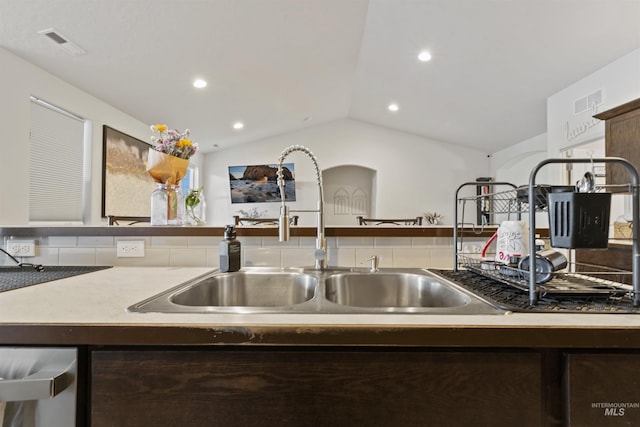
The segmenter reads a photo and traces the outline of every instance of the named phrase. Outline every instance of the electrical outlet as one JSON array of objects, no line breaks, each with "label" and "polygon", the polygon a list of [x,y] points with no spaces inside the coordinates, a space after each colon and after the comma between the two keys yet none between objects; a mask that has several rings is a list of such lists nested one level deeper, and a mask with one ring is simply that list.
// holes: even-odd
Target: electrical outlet
[{"label": "electrical outlet", "polygon": [[129,240],[125,241],[117,241],[117,257],[144,257],[145,241],[140,241]]},{"label": "electrical outlet", "polygon": [[22,257],[35,257],[35,240],[7,240],[6,245],[6,251],[13,256]]}]

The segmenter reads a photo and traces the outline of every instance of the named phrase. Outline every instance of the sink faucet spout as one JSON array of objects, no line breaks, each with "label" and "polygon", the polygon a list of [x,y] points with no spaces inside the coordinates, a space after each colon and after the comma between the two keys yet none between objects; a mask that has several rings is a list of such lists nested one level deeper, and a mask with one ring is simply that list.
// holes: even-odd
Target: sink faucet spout
[{"label": "sink faucet spout", "polygon": [[[279,221],[279,241],[285,241],[289,240],[290,234],[289,212],[317,212],[317,229],[316,246],[314,256],[315,261],[314,264],[316,269],[326,269],[328,264],[327,259],[327,246],[325,234],[323,188],[321,172],[315,155],[306,147],[299,145],[292,145],[283,150],[278,160],[277,180],[282,202],[280,210]],[[283,168],[283,164],[286,157],[290,154],[297,151],[303,152],[312,160],[316,174],[319,193],[317,209],[313,210],[290,210],[286,204],[285,185],[285,180]]]},{"label": "sink faucet spout", "polygon": [[370,269],[369,271],[373,273],[374,272],[378,272],[379,270],[379,256],[375,255],[374,255],[363,262],[371,262]]}]

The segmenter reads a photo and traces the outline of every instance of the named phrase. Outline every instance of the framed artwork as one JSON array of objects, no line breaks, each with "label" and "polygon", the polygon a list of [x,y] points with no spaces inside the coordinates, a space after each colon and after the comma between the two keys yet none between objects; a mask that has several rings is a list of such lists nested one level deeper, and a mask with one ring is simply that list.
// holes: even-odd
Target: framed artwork
[{"label": "framed artwork", "polygon": [[[232,203],[280,202],[281,198],[277,182],[277,164],[265,164],[263,165],[235,166],[228,166],[231,198]],[[295,184],[294,163],[287,163],[283,165],[283,171],[285,179],[285,201],[295,201]]]},{"label": "framed artwork", "polygon": [[131,136],[105,125],[103,125],[103,171],[102,192],[102,216],[118,216],[138,218],[150,217],[150,196],[155,188],[155,182],[146,171],[147,155],[151,145]]}]

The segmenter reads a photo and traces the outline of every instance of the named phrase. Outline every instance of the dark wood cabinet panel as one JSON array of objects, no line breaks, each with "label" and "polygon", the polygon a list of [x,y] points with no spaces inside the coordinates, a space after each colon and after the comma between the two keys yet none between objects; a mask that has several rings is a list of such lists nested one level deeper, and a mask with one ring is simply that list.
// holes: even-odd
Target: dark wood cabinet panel
[{"label": "dark wood cabinet panel", "polygon": [[566,359],[568,416],[568,425],[585,427],[628,426],[640,426],[640,353],[614,354],[581,354],[569,354]]},{"label": "dark wood cabinet panel", "polygon": [[484,351],[474,352],[434,350],[344,349],[270,349],[239,350],[217,349],[188,350],[109,350],[93,351],[91,357],[90,410],[91,425],[95,427],[112,426],[404,426],[543,426],[543,376],[541,372],[541,354],[534,352]]},{"label": "dark wood cabinet panel", "polygon": [[[598,114],[594,117],[605,121],[605,152],[607,157],[621,157],[629,160],[640,172],[640,98],[607,111]],[[630,177],[627,171],[623,166],[614,164],[607,164],[606,169],[606,180],[607,184],[627,184],[631,182]]]},{"label": "dark wood cabinet panel", "polygon": [[[576,249],[575,252],[576,271],[589,272],[591,276],[597,277],[622,283],[631,284],[632,278],[630,273],[632,270],[632,246],[629,244],[615,244],[609,243],[608,249]],[[592,274],[597,271],[606,271],[604,275]],[[616,275],[615,271],[621,271],[622,273]]]}]

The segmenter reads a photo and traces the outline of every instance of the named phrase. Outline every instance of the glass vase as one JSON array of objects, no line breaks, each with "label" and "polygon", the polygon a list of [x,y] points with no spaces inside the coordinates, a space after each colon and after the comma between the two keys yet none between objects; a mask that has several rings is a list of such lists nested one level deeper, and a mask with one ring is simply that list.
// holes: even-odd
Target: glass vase
[{"label": "glass vase", "polygon": [[175,226],[184,224],[184,198],[181,192],[179,185],[158,184],[151,196],[151,225],[170,225]]},{"label": "glass vase", "polygon": [[206,210],[206,203],[203,191],[200,189],[196,190],[192,189],[186,197],[185,200],[185,220],[187,225],[195,225],[197,226],[206,224],[205,212]]}]

